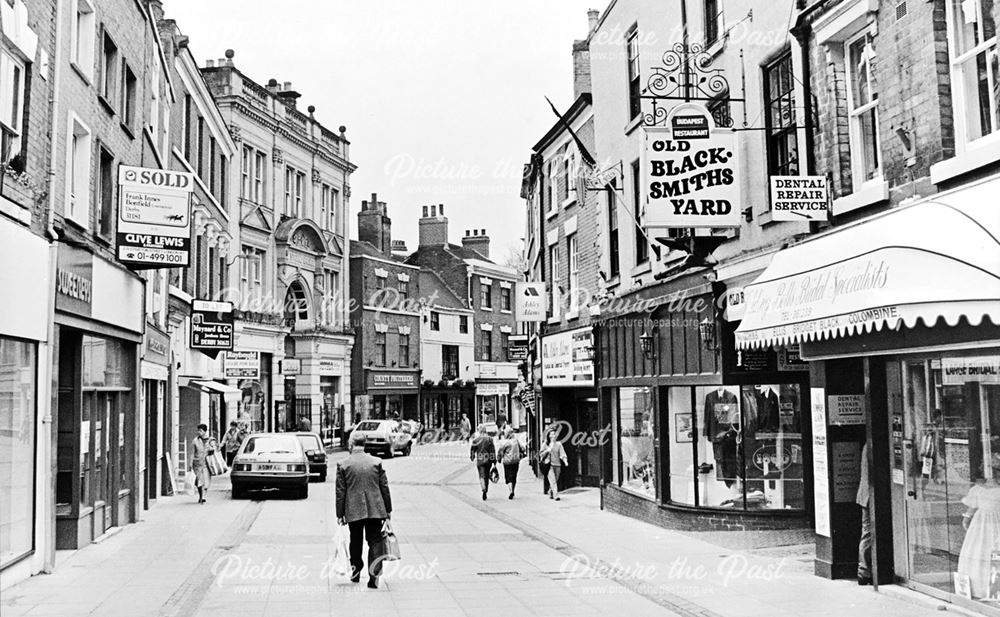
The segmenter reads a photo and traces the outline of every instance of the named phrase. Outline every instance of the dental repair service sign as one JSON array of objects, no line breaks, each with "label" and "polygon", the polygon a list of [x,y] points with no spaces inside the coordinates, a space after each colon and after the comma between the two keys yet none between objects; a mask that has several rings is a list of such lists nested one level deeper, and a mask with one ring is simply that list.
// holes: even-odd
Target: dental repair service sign
[{"label": "dental repair service sign", "polygon": [[668,116],[666,126],[645,128],[642,150],[642,172],[640,177],[645,198],[645,227],[740,227],[741,210],[737,134],[731,130],[716,128],[713,118],[703,104],[685,103],[674,108]]},{"label": "dental repair service sign", "polygon": [[774,221],[798,221],[827,220],[828,206],[828,200],[827,181],[825,176],[770,176],[770,192],[772,216]]}]

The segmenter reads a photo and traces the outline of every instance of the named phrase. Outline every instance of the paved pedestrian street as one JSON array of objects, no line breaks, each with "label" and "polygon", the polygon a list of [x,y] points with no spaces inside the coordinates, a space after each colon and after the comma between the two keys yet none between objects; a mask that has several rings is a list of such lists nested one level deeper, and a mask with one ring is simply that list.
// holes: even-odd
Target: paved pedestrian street
[{"label": "paved pedestrian street", "polygon": [[334,507],[334,478],[312,486],[308,500],[273,494],[251,494],[251,499],[233,501],[225,478],[216,478],[206,505],[187,495],[164,498],[140,522],[77,552],[61,552],[54,574],[36,576],[4,591],[0,611],[4,617],[35,615],[78,616],[302,616],[325,615],[430,617],[496,615],[659,615],[756,617],[895,615],[940,615],[934,602],[891,588],[860,588],[852,581],[829,581],[813,575],[807,532],[781,532],[802,544],[774,547],[778,532],[685,534],[662,529],[599,510],[599,493],[594,489],[570,489],[558,503],[545,497],[527,464],[522,467],[516,500],[508,500],[504,486],[494,485],[487,502],[482,502],[465,443],[418,446],[411,456],[384,461],[395,502],[392,521],[401,540],[402,561],[388,563],[378,591],[328,572],[337,528]]}]

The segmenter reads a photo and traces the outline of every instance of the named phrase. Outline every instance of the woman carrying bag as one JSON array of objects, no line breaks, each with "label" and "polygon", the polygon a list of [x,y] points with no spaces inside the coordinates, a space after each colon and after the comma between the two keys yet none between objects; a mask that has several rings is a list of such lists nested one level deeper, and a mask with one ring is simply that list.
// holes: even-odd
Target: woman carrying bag
[{"label": "woman carrying bag", "polygon": [[512,429],[508,426],[504,435],[504,439],[497,452],[497,456],[504,468],[504,478],[506,483],[509,487],[509,499],[513,500],[515,491],[518,470],[521,459],[524,457],[524,452]]},{"label": "woman carrying bag", "polygon": [[551,430],[546,433],[546,441],[540,452],[540,460],[547,469],[547,475],[549,486],[549,493],[550,499],[560,500],[558,493],[558,481],[561,474],[562,467],[568,465],[568,458],[562,444],[555,437],[555,432]]},{"label": "woman carrying bag", "polygon": [[190,470],[194,477],[194,484],[197,489],[199,497],[198,504],[206,503],[206,496],[211,480],[211,474],[209,468],[209,459],[217,454],[218,446],[216,440],[209,435],[207,425],[199,424],[197,428],[197,435],[192,443],[190,461]]}]

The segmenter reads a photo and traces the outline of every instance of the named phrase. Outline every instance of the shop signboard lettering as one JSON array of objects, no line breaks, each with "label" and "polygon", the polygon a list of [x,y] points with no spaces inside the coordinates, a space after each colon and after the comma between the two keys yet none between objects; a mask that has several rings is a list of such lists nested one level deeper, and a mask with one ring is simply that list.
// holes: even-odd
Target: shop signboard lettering
[{"label": "shop signboard lettering", "polygon": [[154,362],[161,365],[169,365],[169,354],[170,340],[168,335],[152,325],[147,323],[144,338],[142,359],[148,362]]},{"label": "shop signboard lettering", "polygon": [[260,352],[256,351],[228,351],[225,357],[225,377],[229,378],[260,379]]},{"label": "shop signboard lettering", "polygon": [[741,220],[737,134],[733,131],[716,129],[711,115],[702,104],[685,103],[673,108],[666,127],[644,128],[641,178],[645,207],[645,226],[650,227],[739,227]]},{"label": "shop signboard lettering", "polygon": [[585,387],[594,385],[593,332],[589,327],[545,336],[542,340],[542,376],[544,385],[548,387],[578,386]]},{"label": "shop signboard lettering", "polygon": [[828,397],[829,423],[833,425],[843,426],[848,425],[865,425],[866,406],[864,394],[854,394],[852,395],[832,395]]},{"label": "shop signboard lettering", "polygon": [[390,389],[413,388],[417,387],[416,375],[411,373],[370,372],[368,375],[368,387],[372,389]]},{"label": "shop signboard lettering", "polygon": [[831,537],[829,472],[827,446],[827,435],[826,400],[824,388],[810,388],[813,448],[814,498],[815,526],[816,533],[827,537]]},{"label": "shop signboard lettering", "polygon": [[792,344],[777,350],[778,371],[806,371],[809,367],[808,362],[801,359],[799,344]]},{"label": "shop signboard lettering", "polygon": [[828,204],[827,180],[825,176],[770,176],[770,192],[772,216],[772,220],[779,221],[800,221],[827,220]]},{"label": "shop signboard lettering", "polygon": [[725,316],[728,321],[738,321],[742,319],[745,313],[746,306],[744,296],[744,287],[737,287],[726,290],[726,301]]},{"label": "shop signboard lettering", "polygon": [[1000,384],[1000,356],[982,356],[980,357],[959,357],[943,358],[941,363],[944,385],[963,385],[968,382],[977,382],[987,384]]},{"label": "shop signboard lettering", "polygon": [[344,371],[343,361],[339,359],[329,358],[320,358],[319,363],[319,375],[324,376],[341,376]]},{"label": "shop signboard lettering", "polygon": [[195,184],[193,173],[121,165],[118,174],[119,196],[119,210],[117,236],[117,251],[119,260],[137,269],[187,267],[190,261],[191,215],[190,200]]},{"label": "shop signboard lettering", "polygon": [[296,358],[286,358],[280,362],[280,370],[282,375],[299,375],[301,372],[301,361]]},{"label": "shop signboard lettering", "polygon": [[502,383],[476,383],[476,392],[477,396],[506,396],[509,392],[509,385]]},{"label": "shop signboard lettering", "polygon": [[56,279],[56,309],[67,312],[87,317],[91,317],[93,286],[93,257],[90,253],[63,243],[59,243]]},{"label": "shop signboard lettering", "polygon": [[191,349],[199,349],[213,357],[220,351],[232,351],[234,344],[234,327],[233,304],[229,302],[208,301],[195,299],[192,303],[190,345]]},{"label": "shop signboard lettering", "polygon": [[546,319],[547,307],[547,296],[545,282],[515,282],[515,320],[521,322],[541,322]]},{"label": "shop signboard lettering", "polygon": [[508,359],[511,361],[523,361],[527,359],[529,346],[528,343],[528,335],[510,335],[508,339]]}]

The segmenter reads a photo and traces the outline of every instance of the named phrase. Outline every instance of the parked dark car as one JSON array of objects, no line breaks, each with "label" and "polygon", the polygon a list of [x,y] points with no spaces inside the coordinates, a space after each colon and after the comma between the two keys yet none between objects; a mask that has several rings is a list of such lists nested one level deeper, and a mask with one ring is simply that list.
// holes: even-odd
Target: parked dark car
[{"label": "parked dark car", "polygon": [[318,434],[311,432],[299,432],[295,434],[306,455],[308,461],[310,476],[318,476],[321,483],[326,481],[328,468],[327,461],[327,455],[321,439]]}]

